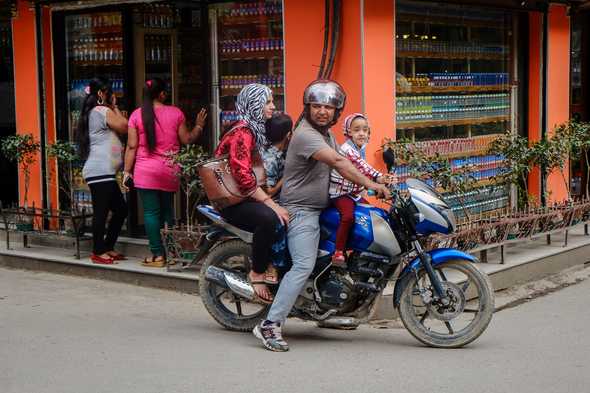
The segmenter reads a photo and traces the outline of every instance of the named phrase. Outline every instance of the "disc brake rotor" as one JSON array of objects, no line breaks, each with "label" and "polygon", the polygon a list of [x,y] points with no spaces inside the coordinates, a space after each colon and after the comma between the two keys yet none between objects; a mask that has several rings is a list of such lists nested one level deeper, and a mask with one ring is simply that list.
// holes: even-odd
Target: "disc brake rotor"
[{"label": "disc brake rotor", "polygon": [[449,305],[444,305],[439,301],[434,301],[426,305],[431,316],[442,321],[449,321],[455,318],[461,314],[465,308],[466,302],[465,295],[459,286],[451,282],[441,282],[442,286],[449,299]]}]

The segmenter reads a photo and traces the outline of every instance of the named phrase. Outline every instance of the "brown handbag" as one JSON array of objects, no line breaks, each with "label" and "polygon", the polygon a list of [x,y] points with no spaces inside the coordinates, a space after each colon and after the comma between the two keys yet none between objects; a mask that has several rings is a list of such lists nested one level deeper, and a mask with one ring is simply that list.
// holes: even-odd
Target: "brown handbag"
[{"label": "brown handbag", "polygon": [[[211,204],[215,209],[219,210],[239,203],[249,198],[256,191],[256,187],[251,193],[244,195],[239,189],[238,184],[232,175],[227,154],[222,156],[208,160],[199,165],[198,172],[202,185]],[[264,168],[262,159],[257,149],[252,150],[252,171],[256,180],[257,186],[266,186],[266,173]]]}]

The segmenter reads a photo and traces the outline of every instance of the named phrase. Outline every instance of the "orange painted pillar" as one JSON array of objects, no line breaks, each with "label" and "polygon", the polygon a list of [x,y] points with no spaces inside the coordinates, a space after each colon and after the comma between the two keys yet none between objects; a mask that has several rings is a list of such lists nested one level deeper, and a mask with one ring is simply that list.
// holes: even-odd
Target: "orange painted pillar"
[{"label": "orange painted pillar", "polygon": [[[528,95],[528,133],[529,145],[541,140],[542,134],[541,129],[543,97],[542,91],[543,63],[543,15],[539,12],[529,12],[529,57],[528,84],[529,88]],[[529,194],[535,197],[538,203],[540,201],[541,191],[541,176],[540,169],[537,167],[531,171],[528,181],[528,188]]]},{"label": "orange painted pillar", "polygon": [[[302,99],[305,87],[311,82],[317,78],[322,56],[324,37],[324,2],[315,0],[284,0],[285,74],[286,112],[295,119],[301,114],[303,107]],[[342,8],[342,20],[339,44],[337,49],[335,63],[331,78],[341,84],[347,95],[347,102],[339,122],[332,129],[335,136],[340,143],[344,140],[342,132],[342,121],[347,114],[362,111],[362,84],[361,19],[360,0],[344,0]]]},{"label": "orange painted pillar", "polygon": [[[40,95],[37,68],[39,60],[37,56],[37,44],[35,10],[28,1],[19,0],[17,4],[17,16],[12,20],[13,36],[15,87],[16,115],[16,126],[18,134],[32,134],[36,141],[41,141],[41,122],[44,121],[46,126],[46,143],[54,143],[56,134],[55,125],[55,114],[51,25],[51,17],[49,8],[42,8],[43,29],[42,34],[44,53],[43,71],[46,95],[45,104],[45,119],[40,119],[39,100]],[[42,185],[44,181],[48,181],[48,195],[50,199],[47,204],[57,207],[58,196],[57,165],[54,160],[49,160],[47,171],[54,174],[48,179],[43,179],[41,172],[41,154],[38,154],[36,163],[32,167],[29,187],[28,202],[30,206],[34,203],[35,207],[42,207]],[[19,202],[24,204],[24,176],[19,169]]]},{"label": "orange painted pillar", "polygon": [[394,1],[364,0],[363,27],[364,34],[363,41],[364,56],[363,67],[363,86],[364,110],[371,122],[371,139],[367,151],[367,157],[370,163],[380,170],[386,171],[382,156],[382,144],[385,138],[395,138],[395,22]]},{"label": "orange painted pillar", "polygon": [[[54,86],[54,75],[52,38],[51,19],[51,10],[47,7],[43,7],[43,37],[44,59],[43,69],[45,86],[45,93],[46,143],[48,146],[52,144],[56,141],[56,128]],[[46,170],[48,175],[47,184],[48,196],[49,200],[47,203],[47,207],[59,208],[59,183],[58,168],[56,160],[47,158],[47,166]],[[60,60],[65,62],[65,59]]]},{"label": "orange painted pillar", "polygon": [[[35,21],[35,13],[28,2],[21,0],[17,2],[17,15],[12,21],[14,65],[16,128],[17,135],[32,134],[36,141],[40,140],[39,94],[38,90]],[[41,155],[37,154],[37,162],[31,167],[31,177],[29,186],[28,201],[29,207],[34,203],[36,207],[42,207],[42,190],[41,167],[40,163]],[[19,167],[19,203],[24,204],[24,177]]]},{"label": "orange painted pillar", "polygon": [[[570,113],[570,19],[565,5],[552,4],[549,8],[548,23],[548,48],[547,81],[547,138],[552,135],[556,126],[567,121]],[[568,193],[561,174],[555,171],[548,176],[547,187],[550,202],[558,202],[567,199]],[[565,177],[569,183],[569,172],[566,164]]]}]

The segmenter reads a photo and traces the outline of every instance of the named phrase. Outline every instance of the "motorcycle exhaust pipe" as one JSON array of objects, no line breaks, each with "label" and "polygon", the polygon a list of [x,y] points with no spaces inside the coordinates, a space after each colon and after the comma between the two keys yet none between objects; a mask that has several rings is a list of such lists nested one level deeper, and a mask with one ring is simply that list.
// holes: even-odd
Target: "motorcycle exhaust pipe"
[{"label": "motorcycle exhaust pipe", "polygon": [[228,289],[235,294],[252,301],[255,297],[255,293],[254,289],[250,283],[234,273],[215,266],[209,266],[205,273],[205,278],[206,280],[224,288]]}]

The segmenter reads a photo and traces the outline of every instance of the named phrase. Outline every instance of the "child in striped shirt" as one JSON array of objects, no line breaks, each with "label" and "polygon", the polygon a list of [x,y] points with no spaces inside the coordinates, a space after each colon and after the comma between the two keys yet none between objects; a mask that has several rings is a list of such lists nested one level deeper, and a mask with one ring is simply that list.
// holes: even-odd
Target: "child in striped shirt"
[{"label": "child in striped shirt", "polygon": [[[340,224],[336,234],[336,250],[332,258],[332,263],[336,266],[344,266],[346,258],[344,253],[350,230],[354,223],[354,211],[356,203],[367,203],[362,196],[364,188],[345,179],[336,171],[332,169],[330,177],[330,186],[329,191],[332,204],[338,211],[340,215]],[[385,184],[393,180],[391,176],[382,174],[366,162],[366,146],[369,140],[370,129],[367,117],[360,113],[353,113],[345,118],[343,128],[347,141],[340,146],[340,153],[350,160],[357,169],[366,176],[378,183]]]}]

